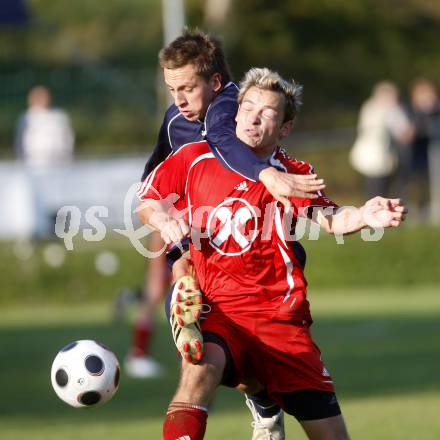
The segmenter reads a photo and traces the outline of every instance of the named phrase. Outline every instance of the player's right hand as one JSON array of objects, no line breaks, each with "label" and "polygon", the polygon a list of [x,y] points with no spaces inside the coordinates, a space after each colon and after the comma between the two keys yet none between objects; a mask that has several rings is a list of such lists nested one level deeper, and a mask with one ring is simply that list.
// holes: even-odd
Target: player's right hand
[{"label": "player's right hand", "polygon": [[289,174],[278,170],[272,167],[268,167],[260,172],[259,176],[260,180],[275,199],[281,202],[286,207],[291,206],[288,197],[297,197],[314,199],[318,197],[316,192],[325,189],[324,179],[318,179],[317,174],[309,174],[305,175],[301,174]]},{"label": "player's right hand", "polygon": [[159,229],[162,238],[167,245],[180,243],[184,238],[189,236],[190,229],[187,223],[184,219],[175,219],[170,217],[164,221]]},{"label": "player's right hand", "polygon": [[150,225],[159,231],[162,238],[167,245],[172,244],[177,244],[181,242],[183,238],[187,237],[190,233],[190,229],[188,224],[185,220],[181,218],[177,219],[171,216],[167,213],[158,211],[160,212],[155,212],[149,217],[148,221]]}]

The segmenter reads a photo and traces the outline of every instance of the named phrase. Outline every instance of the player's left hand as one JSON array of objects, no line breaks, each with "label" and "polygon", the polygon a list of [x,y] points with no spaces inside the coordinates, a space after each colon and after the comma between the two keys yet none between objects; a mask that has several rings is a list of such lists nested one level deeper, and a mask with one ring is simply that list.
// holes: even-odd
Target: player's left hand
[{"label": "player's left hand", "polygon": [[273,167],[269,167],[262,170],[259,175],[260,183],[261,181],[274,198],[283,204],[287,209],[291,204],[288,197],[311,198],[309,199],[314,199],[319,196],[315,193],[324,189],[325,187],[324,179],[319,179],[317,175],[290,174],[279,171]]},{"label": "player's left hand", "polygon": [[400,226],[401,222],[404,221],[407,213],[407,208],[402,203],[400,199],[391,199],[378,196],[367,201],[361,209],[363,221],[370,227],[381,227],[385,228],[392,227],[396,227]]}]

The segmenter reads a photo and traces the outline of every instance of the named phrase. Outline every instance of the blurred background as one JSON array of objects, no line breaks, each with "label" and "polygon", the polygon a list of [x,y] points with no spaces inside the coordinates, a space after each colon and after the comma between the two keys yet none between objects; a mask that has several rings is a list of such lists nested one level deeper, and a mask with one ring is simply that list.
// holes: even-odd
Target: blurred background
[{"label": "blurred background", "polygon": [[[440,362],[439,240],[440,236],[440,108],[437,90],[440,85],[440,3],[435,0],[306,0],[265,2],[261,0],[114,0],[100,1],[0,0],[0,278],[0,386],[7,397],[0,404],[1,439],[78,439],[94,437],[160,438],[162,416],[178,378],[176,357],[165,319],[159,314],[152,352],[166,369],[163,378],[139,381],[123,376],[117,396],[103,408],[84,412],[65,407],[50,389],[49,369],[57,350],[73,339],[102,339],[121,359],[128,348],[136,298],[129,296],[122,310],[118,309],[121,290],[136,291],[143,282],[144,260],[127,237],[113,231],[126,228],[123,218],[134,207],[124,202],[129,187],[140,179],[146,159],[153,149],[167,101],[156,56],[161,47],[180,32],[181,23],[221,36],[236,82],[250,66],[267,66],[304,85],[304,104],[293,134],[285,143],[291,155],[314,164],[319,175],[326,179],[328,196],[341,204],[358,205],[374,192],[403,197],[411,210],[404,228],[387,232],[379,242],[364,242],[359,235],[345,238],[343,246],[330,237],[301,241],[308,252],[307,275],[317,342],[334,377],[350,431],[354,439],[439,439],[440,427],[436,409],[440,403],[440,385],[436,368]],[[250,438],[250,417],[239,394],[223,389],[210,417],[207,439]],[[51,108],[50,136],[64,139],[62,152],[41,141],[43,154],[27,149],[25,127],[32,126],[28,112],[32,107]],[[80,216],[70,251],[54,233],[56,212],[65,205],[77,207]],[[368,151],[373,130],[386,130],[386,142]],[[288,438],[304,438],[294,421],[288,421]],[[73,222],[72,212],[65,211],[66,222]]]}]

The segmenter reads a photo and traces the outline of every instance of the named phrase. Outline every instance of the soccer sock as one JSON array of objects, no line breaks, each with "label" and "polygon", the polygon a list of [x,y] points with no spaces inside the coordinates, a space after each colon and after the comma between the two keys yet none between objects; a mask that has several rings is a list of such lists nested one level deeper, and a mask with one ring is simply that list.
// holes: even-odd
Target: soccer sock
[{"label": "soccer sock", "polygon": [[163,440],[170,440],[188,439],[192,440],[203,440],[206,428],[207,418],[207,409],[201,406],[180,402],[172,402],[168,408],[163,426]]},{"label": "soccer sock", "polygon": [[264,418],[268,418],[278,414],[281,409],[277,403],[270,399],[268,395],[266,390],[264,390],[252,395],[247,395],[248,398],[253,401],[256,410],[259,415]]},{"label": "soccer sock", "polygon": [[144,320],[138,320],[135,324],[134,328],[131,352],[133,356],[141,356],[148,355],[149,352],[152,333],[152,328],[150,323]]}]

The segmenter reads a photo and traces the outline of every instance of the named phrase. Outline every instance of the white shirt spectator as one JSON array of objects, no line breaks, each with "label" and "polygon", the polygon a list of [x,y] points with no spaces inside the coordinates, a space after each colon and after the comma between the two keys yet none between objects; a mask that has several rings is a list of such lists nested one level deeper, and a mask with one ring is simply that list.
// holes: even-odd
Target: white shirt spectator
[{"label": "white shirt spectator", "polygon": [[26,164],[32,167],[46,168],[67,163],[72,159],[74,144],[74,136],[68,115],[62,110],[51,107],[51,95],[48,89],[43,86],[36,86],[29,91],[28,98],[28,108],[26,112],[22,114],[18,120],[15,143],[15,147],[17,155],[24,160]]},{"label": "white shirt spectator", "polygon": [[36,107],[28,109],[19,119],[17,129],[17,134],[16,147],[19,154],[25,161],[28,165],[38,167],[46,167],[66,163],[72,159],[74,143],[74,137],[68,116],[64,111],[57,109]]}]

